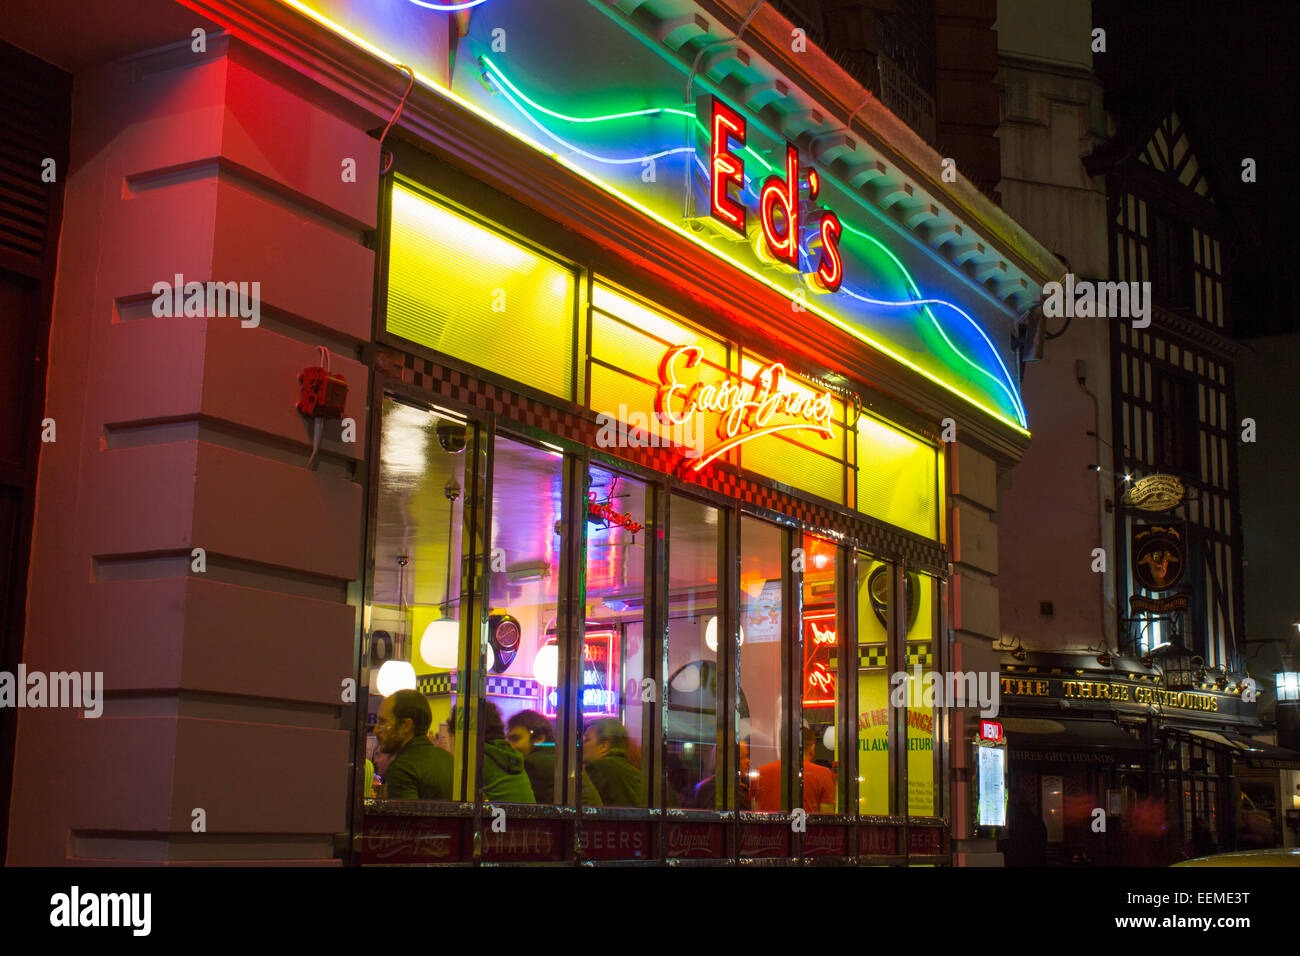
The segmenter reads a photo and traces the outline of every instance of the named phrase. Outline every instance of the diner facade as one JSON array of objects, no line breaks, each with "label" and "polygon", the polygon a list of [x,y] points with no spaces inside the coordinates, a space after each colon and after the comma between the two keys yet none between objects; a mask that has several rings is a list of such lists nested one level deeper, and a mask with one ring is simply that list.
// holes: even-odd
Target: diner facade
[{"label": "diner facade", "polygon": [[[929,675],[958,671],[998,679],[997,480],[1028,444],[1030,419],[1019,395],[1024,317],[1060,264],[907,127],[765,3],[481,0],[473,3],[134,0],[165,35],[145,49],[87,48],[73,57],[71,156],[53,301],[46,412],[60,438],[41,452],[23,653],[29,667],[103,672],[104,716],[31,709],[19,715],[7,861],[12,863],[213,861],[381,864],[830,863],[954,865],[999,863],[992,832],[975,826],[972,758],[977,710],[920,692]],[[377,724],[386,696],[413,689],[429,708],[428,740],[451,755],[447,792],[428,800],[395,793]],[[248,284],[248,307],[221,315],[191,289]],[[46,39],[11,37],[39,56]]]}]

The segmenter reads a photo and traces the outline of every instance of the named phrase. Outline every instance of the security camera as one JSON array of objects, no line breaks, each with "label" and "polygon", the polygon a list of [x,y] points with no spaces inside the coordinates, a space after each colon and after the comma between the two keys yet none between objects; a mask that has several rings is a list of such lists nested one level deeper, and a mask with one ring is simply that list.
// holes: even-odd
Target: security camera
[{"label": "security camera", "polygon": [[436,430],[438,441],[442,449],[451,454],[457,454],[463,451],[466,445],[466,427],[460,423],[448,421],[438,423]]}]

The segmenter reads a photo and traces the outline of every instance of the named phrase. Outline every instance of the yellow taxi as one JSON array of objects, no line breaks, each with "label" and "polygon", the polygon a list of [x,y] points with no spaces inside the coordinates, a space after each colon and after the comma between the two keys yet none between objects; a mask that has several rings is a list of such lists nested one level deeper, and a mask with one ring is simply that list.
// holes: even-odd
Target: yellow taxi
[{"label": "yellow taxi", "polygon": [[1172,864],[1177,867],[1300,867],[1300,848],[1272,848],[1229,852],[1191,859]]}]

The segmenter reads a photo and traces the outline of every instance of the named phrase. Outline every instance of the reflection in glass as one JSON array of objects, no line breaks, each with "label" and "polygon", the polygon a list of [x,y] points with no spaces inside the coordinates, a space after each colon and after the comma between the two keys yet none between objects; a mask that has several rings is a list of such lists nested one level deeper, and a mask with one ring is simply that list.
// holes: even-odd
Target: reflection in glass
[{"label": "reflection in glass", "polygon": [[893,567],[859,552],[857,564],[858,688],[857,752],[858,808],[860,814],[887,815],[891,812],[889,782],[890,670],[887,624],[891,597],[890,580]]},{"label": "reflection in glass", "polygon": [[668,563],[669,612],[668,617],[668,714],[665,728],[666,758],[666,793],[675,794],[680,806],[707,809],[718,808],[721,795],[716,785],[718,672],[717,666],[718,602],[717,554],[720,522],[718,509],[675,494],[669,504]]},{"label": "reflection in glass", "polygon": [[936,663],[934,638],[937,621],[937,588],[932,577],[907,572],[904,599],[908,603],[913,599],[908,592],[915,591],[915,613],[910,605],[906,609],[908,616],[905,647],[909,671],[907,701],[907,742],[908,814],[920,816],[937,815],[937,794],[935,784],[935,754],[938,736],[937,731],[938,709],[932,701],[930,706],[925,706],[924,686],[917,686],[916,673],[923,675],[935,669]]},{"label": "reflection in glass", "polygon": [[646,714],[648,705],[642,703],[642,682],[645,675],[646,652],[644,647],[646,524],[647,487],[644,483],[593,465],[590,470],[587,500],[586,596],[587,622],[582,654],[583,678],[580,707],[584,727],[582,757],[586,772],[605,806],[646,807],[648,794],[642,769],[643,754],[648,747]]},{"label": "reflection in glass", "polygon": [[802,709],[803,717],[802,741],[803,807],[807,813],[836,812],[839,808],[837,783],[839,770],[837,728],[841,705],[838,677],[840,645],[837,629],[837,571],[838,549],[832,542],[806,534],[801,537],[804,557],[802,617],[803,633]]},{"label": "reflection in glass", "polygon": [[556,673],[559,659],[554,626],[558,603],[563,454],[498,436],[494,447],[489,561],[489,610],[486,653],[488,713],[485,720],[483,767],[485,798],[497,802],[563,803],[564,788],[554,725]]},{"label": "reflection in glass", "polygon": [[[386,753],[375,736],[367,741],[367,756],[382,782],[390,765],[419,735],[450,751],[447,733],[452,704],[452,675],[464,664],[459,623],[461,552],[466,455],[471,426],[450,413],[408,405],[385,398],[381,428],[372,603],[368,611],[371,655],[369,712],[385,725],[378,736],[390,738],[385,746],[392,746],[390,723],[409,728],[395,753]],[[424,714],[416,714],[409,725],[385,708],[375,680],[384,658],[410,664],[417,691],[430,708],[428,729],[417,734],[413,728],[424,724]],[[405,763],[417,763],[416,773],[444,775],[451,765],[450,782],[417,787],[427,793],[430,788],[455,800],[464,799],[462,757],[456,753],[453,761],[426,753],[417,761],[408,753]],[[408,768],[399,765],[399,776],[409,780]]]},{"label": "reflection in glass", "polygon": [[740,625],[746,637],[739,649],[740,686],[744,699],[749,702],[748,715],[737,712],[738,771],[737,792],[738,809],[778,813],[784,811],[781,789],[781,748],[786,711],[782,692],[783,602],[782,580],[785,558],[784,532],[778,526],[745,516],[741,518],[740,573]]}]

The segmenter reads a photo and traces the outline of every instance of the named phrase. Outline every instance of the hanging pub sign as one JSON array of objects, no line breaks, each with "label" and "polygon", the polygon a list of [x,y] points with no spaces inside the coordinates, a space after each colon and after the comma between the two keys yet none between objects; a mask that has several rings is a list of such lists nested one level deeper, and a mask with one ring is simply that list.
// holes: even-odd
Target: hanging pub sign
[{"label": "hanging pub sign", "polygon": [[1141,595],[1131,595],[1129,599],[1131,613],[1135,616],[1142,614],[1165,615],[1176,612],[1185,613],[1188,608],[1188,595],[1184,592],[1163,598],[1152,598]]},{"label": "hanging pub sign", "polygon": [[1186,489],[1178,477],[1166,475],[1151,475],[1140,479],[1124,492],[1122,499],[1123,504],[1145,511],[1156,512],[1169,510],[1181,503],[1186,495]]},{"label": "hanging pub sign", "polygon": [[1167,526],[1134,524],[1132,531],[1131,555],[1135,580],[1143,589],[1156,592],[1168,590],[1176,585],[1182,579],[1185,563],[1183,535],[1178,528]]}]

